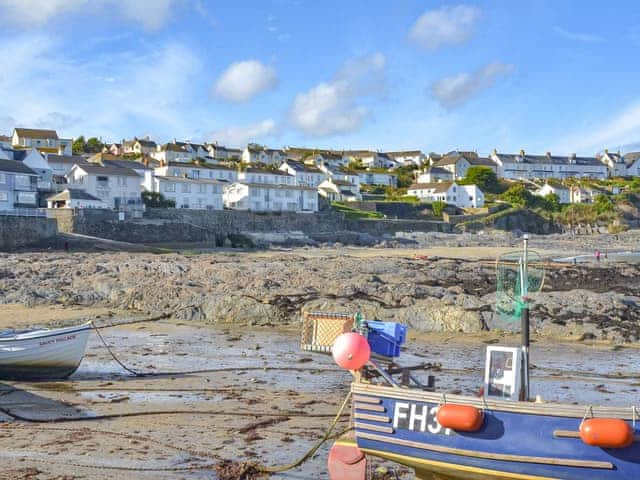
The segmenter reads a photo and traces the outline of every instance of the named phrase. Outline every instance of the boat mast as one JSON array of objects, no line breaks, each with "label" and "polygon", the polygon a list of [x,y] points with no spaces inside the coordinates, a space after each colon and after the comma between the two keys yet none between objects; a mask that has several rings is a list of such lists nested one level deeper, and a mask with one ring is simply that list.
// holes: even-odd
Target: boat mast
[{"label": "boat mast", "polygon": [[520,401],[529,401],[529,352],[530,340],[529,335],[530,329],[528,296],[528,276],[527,272],[528,254],[528,234],[523,235],[523,255],[520,264],[520,272],[521,302],[522,306],[521,313],[521,329],[522,363],[522,369],[520,395]]}]

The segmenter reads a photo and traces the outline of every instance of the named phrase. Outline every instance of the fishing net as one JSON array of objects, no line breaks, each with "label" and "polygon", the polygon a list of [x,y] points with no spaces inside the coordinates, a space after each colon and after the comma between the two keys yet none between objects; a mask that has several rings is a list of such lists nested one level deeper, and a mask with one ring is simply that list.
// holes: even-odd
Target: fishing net
[{"label": "fishing net", "polygon": [[502,320],[511,321],[519,320],[523,309],[526,305],[529,296],[540,291],[544,282],[544,268],[540,255],[534,251],[527,251],[526,263],[522,250],[501,255],[496,262],[497,272],[496,311]]}]

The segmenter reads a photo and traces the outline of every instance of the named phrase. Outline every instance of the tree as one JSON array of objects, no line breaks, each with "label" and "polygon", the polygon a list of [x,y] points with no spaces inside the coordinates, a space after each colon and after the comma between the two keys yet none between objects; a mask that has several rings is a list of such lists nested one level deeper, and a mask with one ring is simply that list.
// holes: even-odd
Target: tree
[{"label": "tree", "polygon": [[84,148],[85,153],[97,153],[101,152],[104,146],[104,145],[99,139],[95,137],[92,137],[87,140],[85,145]]},{"label": "tree", "polygon": [[465,178],[460,183],[468,185],[476,185],[483,193],[500,193],[501,190],[497,175],[489,166],[471,166],[467,171]]},{"label": "tree", "polygon": [[501,195],[501,199],[513,205],[524,207],[532,207],[536,204],[536,199],[532,193],[527,190],[523,184],[518,183],[509,187],[506,192]]},{"label": "tree", "polygon": [[594,202],[594,208],[598,214],[602,214],[615,211],[615,206],[611,199],[607,195],[600,194],[595,197]]},{"label": "tree", "polygon": [[560,211],[561,209],[560,199],[558,195],[554,193],[549,193],[544,197],[545,203],[545,209],[554,212]]},{"label": "tree", "polygon": [[175,208],[175,201],[166,199],[164,197],[161,193],[157,192],[144,191],[141,195],[144,203],[146,207],[151,208]]},{"label": "tree", "polygon": [[80,155],[85,152],[84,151],[85,145],[85,140],[84,136],[81,135],[75,139],[72,145],[72,153],[75,155]]}]

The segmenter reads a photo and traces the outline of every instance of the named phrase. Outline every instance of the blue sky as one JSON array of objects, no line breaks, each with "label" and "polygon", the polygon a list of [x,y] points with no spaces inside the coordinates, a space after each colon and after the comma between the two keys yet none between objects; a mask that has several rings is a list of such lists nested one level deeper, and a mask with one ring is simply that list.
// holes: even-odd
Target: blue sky
[{"label": "blue sky", "polygon": [[619,0],[611,3],[577,1],[485,2],[263,0],[259,1],[151,0],[0,0],[0,57],[4,60],[0,75],[0,133],[9,133],[14,125],[57,129],[63,136],[94,135],[109,141],[148,134],[161,142],[175,138],[240,145],[252,140],[273,146],[296,145],[339,148],[414,149],[439,152],[456,149],[545,152],[593,154],[598,150],[640,141],[640,2]]}]

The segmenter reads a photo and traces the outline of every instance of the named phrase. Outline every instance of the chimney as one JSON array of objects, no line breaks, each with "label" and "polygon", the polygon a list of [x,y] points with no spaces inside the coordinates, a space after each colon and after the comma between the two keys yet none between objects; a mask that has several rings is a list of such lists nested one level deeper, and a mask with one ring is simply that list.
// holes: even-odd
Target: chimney
[{"label": "chimney", "polygon": [[547,157],[551,157],[551,152],[549,151],[547,151],[546,154]]},{"label": "chimney", "polygon": [[496,148],[494,148],[492,154],[493,155],[497,155],[497,153],[498,153]]},{"label": "chimney", "polygon": [[160,165],[161,167],[165,167],[166,165],[166,161],[163,159],[160,160]]},{"label": "chimney", "polygon": [[605,148],[604,151],[605,154],[608,154],[609,153],[608,148]]},{"label": "chimney", "polygon": [[526,150],[522,149],[520,151],[520,156],[523,157],[525,156],[525,151]]}]

